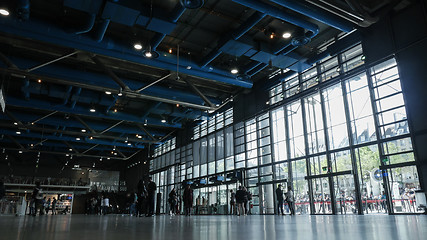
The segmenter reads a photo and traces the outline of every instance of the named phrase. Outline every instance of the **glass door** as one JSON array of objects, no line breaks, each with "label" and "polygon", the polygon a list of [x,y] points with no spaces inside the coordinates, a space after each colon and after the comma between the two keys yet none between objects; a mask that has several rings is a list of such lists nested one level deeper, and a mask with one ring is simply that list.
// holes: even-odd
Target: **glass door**
[{"label": "glass door", "polygon": [[319,178],[314,178],[310,180],[313,188],[312,195],[313,202],[314,208],[314,214],[332,214],[331,199],[329,181],[327,177],[321,177]]},{"label": "glass door", "polygon": [[333,177],[335,196],[336,214],[357,214],[356,191],[354,183],[354,179],[353,175],[349,174],[344,174],[346,175],[341,175]]}]

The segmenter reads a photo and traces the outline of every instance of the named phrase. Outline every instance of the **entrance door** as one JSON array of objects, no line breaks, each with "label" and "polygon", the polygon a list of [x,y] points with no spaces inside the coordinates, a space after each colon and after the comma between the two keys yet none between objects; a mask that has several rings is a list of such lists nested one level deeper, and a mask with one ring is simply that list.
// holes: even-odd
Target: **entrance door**
[{"label": "entrance door", "polygon": [[314,208],[314,214],[331,214],[332,212],[331,201],[331,195],[330,190],[329,181],[327,177],[321,177],[319,178],[314,178],[310,180],[313,188],[312,195],[313,202]]},{"label": "entrance door", "polygon": [[260,204],[261,210],[261,214],[274,214],[275,205],[274,202],[274,197],[273,184],[268,184],[264,185],[261,185],[260,192],[261,200]]},{"label": "entrance door", "polygon": [[352,174],[344,174],[346,175],[341,175],[333,177],[335,196],[336,214],[358,214],[357,208],[356,199],[356,191],[354,182],[354,178]]}]

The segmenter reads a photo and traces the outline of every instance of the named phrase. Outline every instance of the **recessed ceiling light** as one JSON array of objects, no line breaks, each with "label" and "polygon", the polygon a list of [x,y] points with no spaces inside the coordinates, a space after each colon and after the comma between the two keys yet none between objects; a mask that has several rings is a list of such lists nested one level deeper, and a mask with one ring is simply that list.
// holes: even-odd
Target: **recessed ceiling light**
[{"label": "recessed ceiling light", "polygon": [[12,123],[15,125],[18,125],[18,123],[16,122]]},{"label": "recessed ceiling light", "polygon": [[86,129],[81,129],[81,132],[85,133],[86,131]]},{"label": "recessed ceiling light", "polygon": [[113,93],[110,91],[105,91],[105,94],[110,95]]},{"label": "recessed ceiling light", "polygon": [[286,39],[291,37],[291,33],[287,32],[286,32],[281,36]]},{"label": "recessed ceiling light", "polygon": [[10,14],[8,10],[3,8],[1,9],[0,10],[0,14],[4,16],[8,16]]},{"label": "recessed ceiling light", "polygon": [[142,49],[142,45],[140,43],[136,43],[135,42],[134,47],[136,50],[141,50]]},{"label": "recessed ceiling light", "polygon": [[237,74],[239,72],[237,68],[233,68],[232,70],[231,68],[231,73],[233,74]]},{"label": "recessed ceiling light", "polygon": [[166,123],[166,120],[164,119],[161,120],[162,123]]},{"label": "recessed ceiling light", "polygon": [[21,150],[18,152],[21,154],[24,152]]},{"label": "recessed ceiling light", "polygon": [[20,131],[16,131],[16,134],[20,135],[22,133]]},{"label": "recessed ceiling light", "polygon": [[151,52],[150,51],[146,51],[144,54],[145,57],[150,58],[153,56]]},{"label": "recessed ceiling light", "polygon": [[90,112],[96,112],[96,109],[93,107],[91,107],[90,110]]},{"label": "recessed ceiling light", "polygon": [[70,152],[74,150],[72,149],[71,147],[69,150]]},{"label": "recessed ceiling light", "polygon": [[80,138],[78,137],[75,139],[78,141],[80,141]]}]

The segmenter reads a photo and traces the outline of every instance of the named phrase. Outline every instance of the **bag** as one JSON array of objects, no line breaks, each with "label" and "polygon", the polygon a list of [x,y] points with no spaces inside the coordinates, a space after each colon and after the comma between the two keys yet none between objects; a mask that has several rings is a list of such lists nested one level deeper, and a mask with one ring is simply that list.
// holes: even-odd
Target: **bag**
[{"label": "bag", "polygon": [[248,193],[248,199],[249,201],[252,200],[252,195],[249,191]]}]

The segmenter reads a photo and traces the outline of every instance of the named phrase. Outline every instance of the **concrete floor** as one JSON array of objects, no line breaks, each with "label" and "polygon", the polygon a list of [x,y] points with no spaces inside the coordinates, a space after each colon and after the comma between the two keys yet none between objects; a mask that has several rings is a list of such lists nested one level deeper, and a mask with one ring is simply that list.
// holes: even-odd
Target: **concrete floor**
[{"label": "concrete floor", "polygon": [[74,215],[62,215],[50,216],[24,217],[0,216],[0,239],[40,239],[47,240],[51,239],[60,240],[68,239],[73,240],[118,239],[122,240],[133,239],[159,239],[212,240],[221,239],[244,240],[248,239],[265,240],[280,239],[284,240],[291,239],[306,239],[349,240],[353,239],[362,240],[380,239],[385,240],[396,239],[423,240],[427,239],[427,216],[392,216],[382,215],[354,216],[350,215],[344,216],[265,216],[256,215],[243,217],[231,216],[193,216],[189,217],[181,216],[160,216],[149,218],[138,218],[118,215],[96,216]]}]

